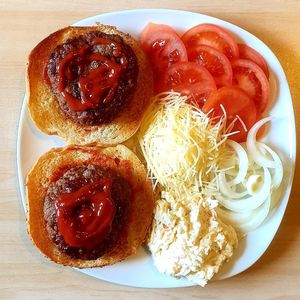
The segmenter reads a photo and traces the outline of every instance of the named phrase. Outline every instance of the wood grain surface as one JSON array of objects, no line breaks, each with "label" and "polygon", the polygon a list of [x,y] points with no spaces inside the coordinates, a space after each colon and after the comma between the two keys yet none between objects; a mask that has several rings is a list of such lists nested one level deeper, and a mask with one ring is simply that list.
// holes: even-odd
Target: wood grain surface
[{"label": "wood grain surface", "polygon": [[87,0],[74,1],[0,0],[0,7],[0,119],[0,153],[1,157],[0,176],[0,236],[1,240],[0,259],[0,299],[131,299],[254,299],[300,299],[300,196],[298,186],[300,181],[299,162],[297,164],[293,190],[283,222],[269,249],[257,263],[245,272],[228,280],[213,282],[204,288],[197,287],[174,289],[138,289],[112,284],[89,277],[69,268],[59,266],[45,259],[33,246],[27,234],[26,223],[17,184],[16,159],[16,141],[18,120],[25,88],[24,75],[27,55],[36,43],[53,31],[86,17],[111,11],[139,8],[170,8],[187,10],[203,13],[229,21],[249,31],[265,42],[278,57],[286,73],[291,89],[296,117],[297,133],[299,133],[300,103],[300,1],[282,0],[271,1],[179,0],[130,1],[122,0],[115,1]]}]

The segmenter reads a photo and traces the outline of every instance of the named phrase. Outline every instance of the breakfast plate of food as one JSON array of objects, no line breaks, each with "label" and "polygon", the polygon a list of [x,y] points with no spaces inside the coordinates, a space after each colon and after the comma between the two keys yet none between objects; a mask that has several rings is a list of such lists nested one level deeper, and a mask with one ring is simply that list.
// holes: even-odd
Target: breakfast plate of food
[{"label": "breakfast plate of food", "polygon": [[130,286],[156,288],[181,287],[195,285],[205,286],[210,280],[220,280],[239,274],[255,263],[267,249],[279,227],[287,205],[293,180],[296,150],[295,122],[292,101],[284,71],[274,53],[257,37],[237,26],[219,19],[193,12],[158,9],[144,9],[108,13],[85,19],[51,34],[38,44],[29,55],[26,78],[26,93],[21,111],[18,131],[17,154],[18,176],[22,200],[27,216],[28,231],[33,243],[47,257],[58,264],[74,267],[85,274],[107,281]]}]

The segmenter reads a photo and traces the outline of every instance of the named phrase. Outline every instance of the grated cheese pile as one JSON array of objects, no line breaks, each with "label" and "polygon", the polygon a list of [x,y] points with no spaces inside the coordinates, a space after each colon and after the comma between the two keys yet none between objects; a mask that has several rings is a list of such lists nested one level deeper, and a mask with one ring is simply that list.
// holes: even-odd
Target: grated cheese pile
[{"label": "grated cheese pile", "polygon": [[147,163],[150,178],[161,192],[157,199],[154,219],[148,244],[153,256],[154,262],[160,272],[166,273],[178,277],[185,277],[203,286],[218,272],[219,268],[232,254],[237,244],[237,237],[233,228],[224,224],[218,217],[215,210],[218,202],[210,198],[210,190],[215,188],[217,174],[220,170],[221,163],[228,155],[225,143],[227,137],[224,118],[218,121],[210,119],[201,111],[186,102],[186,97],[174,92],[169,92],[158,95],[147,113],[138,133],[138,137],[142,152]]}]

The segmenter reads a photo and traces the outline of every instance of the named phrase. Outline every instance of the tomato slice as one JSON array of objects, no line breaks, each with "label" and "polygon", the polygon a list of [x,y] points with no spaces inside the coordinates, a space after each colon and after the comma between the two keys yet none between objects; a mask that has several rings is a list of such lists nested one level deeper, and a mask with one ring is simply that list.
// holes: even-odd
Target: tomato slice
[{"label": "tomato slice", "polygon": [[180,38],[174,30],[169,26],[161,24],[149,23],[144,29],[140,37],[140,41],[142,49],[146,52],[149,57],[152,64],[157,72],[163,71],[172,64],[188,60],[186,49],[183,43]]},{"label": "tomato slice", "polygon": [[237,45],[232,34],[223,28],[219,26],[212,24],[200,24],[188,30],[182,37],[182,39],[187,49],[194,47],[198,45],[206,45],[214,48],[218,50],[224,54],[230,59],[239,57],[239,50]]},{"label": "tomato slice", "polygon": [[[226,113],[226,122],[228,126],[232,123],[235,118],[236,120],[232,129],[231,128],[231,132],[239,131],[239,133],[234,134],[229,138],[238,142],[242,142],[246,141],[248,131],[254,124],[256,122],[257,114],[255,105],[253,101],[244,91],[237,87],[223,87],[213,92],[207,100],[202,109],[204,113],[208,113],[213,117],[223,116],[224,112],[222,108],[222,105]],[[247,129],[245,131],[244,125]],[[242,122],[238,119],[240,118]]]},{"label": "tomato slice", "polygon": [[200,45],[192,48],[187,49],[189,61],[193,61],[203,66],[211,73],[215,80],[217,86],[225,86],[232,85],[232,69],[231,64],[227,57],[222,53],[214,48],[204,45]]},{"label": "tomato slice", "polygon": [[243,59],[237,59],[232,61],[233,79],[233,84],[238,85],[242,89],[253,99],[257,109],[258,113],[263,113],[268,105],[270,96],[270,88],[268,80],[265,74],[259,66],[253,62],[249,60]]},{"label": "tomato slice", "polygon": [[159,91],[168,91],[172,90],[191,97],[190,100],[191,103],[195,103],[201,108],[206,100],[210,96],[211,92],[216,90],[216,85],[214,80],[212,76],[207,69],[200,65],[196,63],[192,62],[181,62],[173,65],[169,68],[162,74],[161,79]]},{"label": "tomato slice", "polygon": [[265,60],[262,55],[252,48],[247,45],[243,44],[238,44],[239,52],[239,58],[243,59],[247,59],[252,61],[258,65],[264,72],[267,78],[269,78],[269,71],[268,66]]}]

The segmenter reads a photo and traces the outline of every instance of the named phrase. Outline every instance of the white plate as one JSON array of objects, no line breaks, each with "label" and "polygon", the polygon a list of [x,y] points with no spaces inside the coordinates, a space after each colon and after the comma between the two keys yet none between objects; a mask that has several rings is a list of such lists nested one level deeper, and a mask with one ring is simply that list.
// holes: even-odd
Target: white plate
[{"label": "white plate", "polygon": [[[260,40],[248,32],[230,23],[209,16],[183,11],[155,9],[148,10],[135,10],[109,13],[82,20],[75,24],[82,26],[93,25],[97,22],[116,26],[121,30],[137,37],[146,24],[151,21],[159,23],[169,24],[179,32],[183,32],[197,24],[207,22],[220,25],[234,33],[238,38],[260,52],[268,63],[271,73],[271,84],[272,94],[275,102],[270,114],[274,117],[272,122],[270,131],[264,140],[270,144],[278,151],[284,163],[285,174],[282,189],[281,202],[265,223],[256,230],[250,233],[240,242],[239,246],[230,262],[225,264],[216,278],[221,279],[233,276],[245,270],[258,260],[265,251],[276,233],[284,214],[289,197],[293,178],[296,152],[296,141],[294,115],[291,97],[287,81],[283,70],[278,60],[271,50]],[[139,287],[160,288],[192,286],[192,283],[184,279],[176,279],[159,273],[154,266],[150,254],[142,247],[138,253],[125,261],[105,268],[85,269],[79,271],[94,277],[115,283]],[[51,148],[66,145],[59,138],[42,134],[33,124],[29,116],[25,98],[20,117],[18,134],[17,153],[18,176],[23,204],[25,209],[25,193],[24,186],[26,175],[38,157]]]}]

